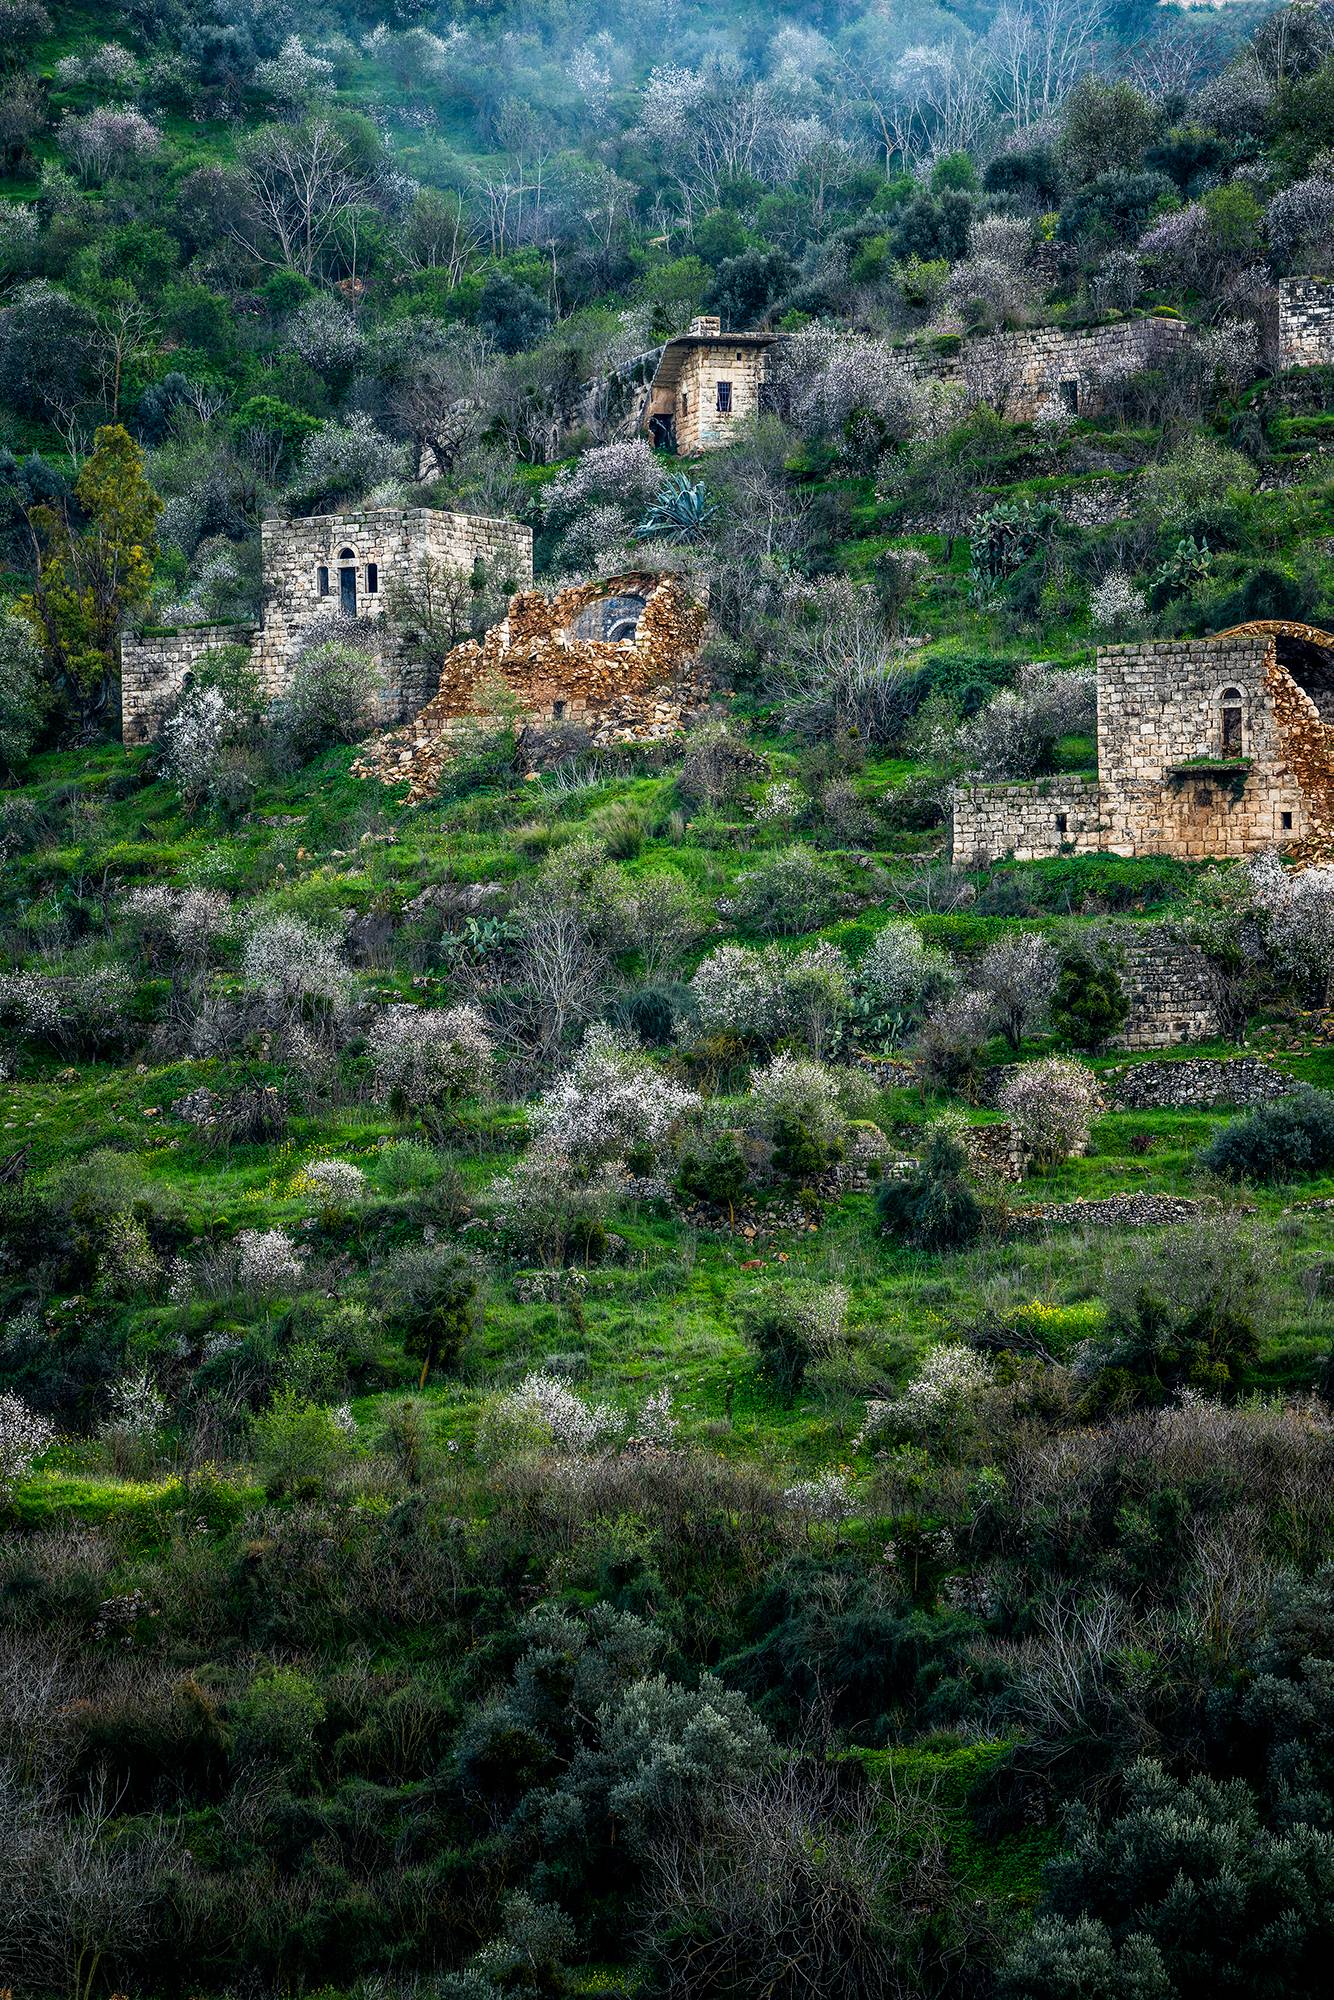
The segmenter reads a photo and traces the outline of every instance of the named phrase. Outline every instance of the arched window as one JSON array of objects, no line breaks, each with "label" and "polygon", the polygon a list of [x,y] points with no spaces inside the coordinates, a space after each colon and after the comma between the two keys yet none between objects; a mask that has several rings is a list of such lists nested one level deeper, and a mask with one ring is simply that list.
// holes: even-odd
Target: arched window
[{"label": "arched window", "polygon": [[317,571],[317,584],[319,597],[326,597],[329,593],[330,579],[328,565],[319,565]]},{"label": "arched window", "polygon": [[351,547],[345,547],[339,550],[339,558],[340,562],[355,562],[356,559],[355,552]]},{"label": "arched window", "polygon": [[368,594],[378,593],[378,564],[369,561],[366,567],[366,589]]},{"label": "arched window", "polygon": [[1220,699],[1221,737],[1221,753],[1224,758],[1240,758],[1243,754],[1244,728],[1244,698],[1240,689],[1232,687],[1223,690]]}]

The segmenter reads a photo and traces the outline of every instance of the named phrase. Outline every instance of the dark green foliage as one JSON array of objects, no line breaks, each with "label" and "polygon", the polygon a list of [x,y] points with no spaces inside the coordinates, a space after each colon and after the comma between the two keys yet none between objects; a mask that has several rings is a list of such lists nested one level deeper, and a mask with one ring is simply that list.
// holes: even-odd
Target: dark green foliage
[{"label": "dark green foliage", "polygon": [[886,1177],[877,1189],[876,1206],[879,1229],[920,1249],[943,1250],[966,1247],[982,1234],[986,1221],[985,1207],[968,1178],[969,1162],[964,1146],[949,1125],[942,1123],[928,1130],[919,1165],[906,1175]]},{"label": "dark green foliage", "polygon": [[758,1372],[789,1404],[802,1388],[808,1368],[820,1350],[817,1313],[799,1288],[775,1284],[757,1294],[744,1307],[738,1318],[741,1334],[756,1357]]},{"label": "dark green foliage", "polygon": [[451,1246],[429,1244],[399,1252],[384,1272],[384,1297],[389,1317],[400,1328],[407,1353],[422,1358],[421,1382],[424,1386],[433,1367],[453,1368],[478,1322],[478,1279],[474,1267]]},{"label": "dark green foliage", "polygon": [[678,1171],[676,1185],[681,1194],[689,1200],[706,1202],[720,1207],[733,1207],[744,1199],[750,1184],[750,1169],[733,1133],[726,1132],[716,1136],[705,1148],[687,1153],[682,1159]]},{"label": "dark green foliage", "polygon": [[1102,1366],[1092,1391],[1095,1402],[1127,1400],[1158,1404],[1183,1387],[1217,1395],[1236,1386],[1245,1367],[1255,1359],[1265,1315],[1266,1273],[1257,1247],[1236,1222],[1220,1217],[1145,1243],[1124,1258],[1105,1281],[1106,1327],[1097,1349]]},{"label": "dark green foliage", "polygon": [[1139,2000],[1210,2000],[1225,1993],[1258,2000],[1309,2000],[1328,1991],[1329,1954],[1334,1945],[1334,1834],[1300,1825],[1278,1834],[1264,1824],[1253,1791],[1241,1780],[1176,1779],[1151,1759],[1131,1767],[1121,1808],[1100,1822],[1082,1808],[1075,1810],[1073,1844],[1050,1866],[1048,1899],[1054,1916],[1011,1958],[1000,1990],[1011,2000],[1053,2000],[1053,1996],[1135,1994]]},{"label": "dark green foliage", "polygon": [[1104,1046],[1122,1027],[1130,1011],[1130,1003],[1114,964],[1077,949],[1065,954],[1050,1008],[1053,1029],[1074,1047],[1092,1052]]},{"label": "dark green foliage", "polygon": [[786,254],[749,249],[718,262],[706,301],[721,319],[725,330],[744,330],[756,327],[791,286],[796,276],[796,267]]},{"label": "dark green foliage", "polygon": [[1201,1149],[1200,1164],[1230,1178],[1269,1182],[1295,1179],[1334,1168],[1334,1093],[1307,1087],[1271,1104],[1262,1105],[1218,1131]]}]

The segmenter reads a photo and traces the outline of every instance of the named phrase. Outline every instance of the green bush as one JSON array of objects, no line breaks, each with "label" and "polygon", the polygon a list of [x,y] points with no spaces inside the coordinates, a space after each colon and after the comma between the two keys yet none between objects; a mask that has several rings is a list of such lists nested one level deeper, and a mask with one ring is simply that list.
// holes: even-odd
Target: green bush
[{"label": "green bush", "polygon": [[1102,1047],[1120,1030],[1128,1016],[1131,1006],[1114,966],[1088,952],[1077,950],[1065,954],[1050,1009],[1051,1026],[1072,1046],[1089,1052]]},{"label": "green bush", "polygon": [[1236,1386],[1243,1369],[1255,1360],[1266,1313],[1266,1263],[1259,1245],[1230,1218],[1221,1217],[1165,1233],[1159,1240],[1138,1245],[1115,1264],[1104,1281],[1106,1328],[1096,1351],[1103,1367],[1093,1386],[1093,1400],[1103,1405],[1119,1401],[1161,1403],[1184,1387],[1218,1395]]},{"label": "green bush", "polygon": [[1198,1155],[1201,1166],[1229,1178],[1269,1182],[1290,1180],[1334,1169],[1334,1093],[1305,1087],[1274,1103],[1263,1105],[1226,1125],[1207,1142]]},{"label": "green bush", "polygon": [[978,1239],[986,1224],[986,1208],[968,1179],[969,1159],[953,1121],[943,1119],[929,1129],[919,1165],[911,1174],[883,1179],[876,1195],[877,1222],[884,1233],[900,1237],[916,1248],[939,1250],[964,1247]]}]

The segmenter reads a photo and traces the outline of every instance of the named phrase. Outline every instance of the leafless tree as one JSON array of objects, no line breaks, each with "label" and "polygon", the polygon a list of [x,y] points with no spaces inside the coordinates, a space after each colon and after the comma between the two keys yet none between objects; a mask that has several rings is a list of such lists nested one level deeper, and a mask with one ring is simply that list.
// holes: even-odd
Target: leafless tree
[{"label": "leafless tree", "polygon": [[368,198],[369,186],[357,170],[345,143],[330,121],[318,117],[299,127],[272,126],[261,129],[244,149],[242,170],[247,198],[239,223],[230,225],[238,241],[262,263],[312,276],[349,212]]},{"label": "leafless tree", "polygon": [[1009,0],[996,11],[987,39],[992,89],[1001,113],[1019,131],[1052,122],[1076,82],[1089,67],[1104,24],[1103,0]]}]

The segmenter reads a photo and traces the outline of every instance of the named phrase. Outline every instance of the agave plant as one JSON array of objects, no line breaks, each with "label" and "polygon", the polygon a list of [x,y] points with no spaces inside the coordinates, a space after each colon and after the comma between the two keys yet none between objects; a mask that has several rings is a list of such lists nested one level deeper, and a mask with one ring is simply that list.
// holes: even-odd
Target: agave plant
[{"label": "agave plant", "polygon": [[703,484],[693,481],[684,472],[670,475],[634,532],[641,540],[664,535],[679,540],[692,539],[700,534],[717,512],[717,503]]}]

